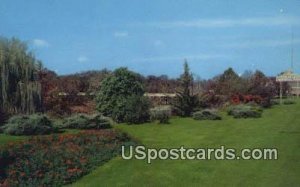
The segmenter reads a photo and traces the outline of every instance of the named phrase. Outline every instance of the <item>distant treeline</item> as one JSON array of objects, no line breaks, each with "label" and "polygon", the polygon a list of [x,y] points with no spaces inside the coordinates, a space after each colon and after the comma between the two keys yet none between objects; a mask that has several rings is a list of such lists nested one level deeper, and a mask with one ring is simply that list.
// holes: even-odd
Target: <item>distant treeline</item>
[{"label": "distant treeline", "polygon": [[[43,67],[41,61],[36,60],[33,54],[28,49],[27,45],[17,39],[12,39],[0,38],[0,119],[3,112],[14,113],[18,113],[51,112],[62,115],[66,113],[72,113],[72,107],[81,112],[94,110],[95,106],[93,98],[82,95],[78,95],[78,93],[88,93],[88,95],[96,95],[101,88],[101,81],[113,73],[109,70],[105,69],[97,71],[89,71],[68,75],[59,76],[55,72]],[[228,102],[233,96],[242,95],[251,95],[269,99],[278,94],[279,86],[274,77],[267,77],[260,71],[253,72],[247,71],[240,77],[232,68],[228,68],[225,72],[209,80],[197,80],[193,79],[192,84],[190,89],[194,95],[198,95],[204,107],[206,105],[211,106]],[[145,76],[138,74],[146,92],[151,93],[176,93],[180,83],[180,79],[169,78],[165,75],[157,76]],[[284,94],[288,94],[289,86],[284,83]],[[62,97],[60,93],[69,93]],[[197,71],[191,69],[191,73]]]}]

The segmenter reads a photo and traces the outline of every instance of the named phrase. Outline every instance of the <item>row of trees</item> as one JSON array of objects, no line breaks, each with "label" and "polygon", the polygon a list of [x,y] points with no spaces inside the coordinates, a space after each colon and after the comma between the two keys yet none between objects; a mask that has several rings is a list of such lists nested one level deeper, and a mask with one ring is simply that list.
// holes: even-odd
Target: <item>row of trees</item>
[{"label": "row of trees", "polygon": [[[233,97],[237,98],[240,97],[242,101],[244,96],[249,99],[253,98],[257,103],[263,105],[261,106],[267,107],[271,105],[271,99],[279,94],[279,83],[277,82],[275,77],[269,77],[265,76],[265,74],[258,70],[254,72],[250,71],[246,71],[245,73],[240,76],[231,68],[228,68],[224,73],[209,80],[201,82],[202,86],[202,103],[204,106],[219,105],[232,100]],[[290,89],[289,85],[285,82],[283,85],[283,91],[284,95],[288,94]]]},{"label": "row of trees", "polygon": [[[181,116],[189,116],[196,110],[202,107],[210,107],[223,104],[227,102],[231,102],[233,97],[247,96],[248,100],[246,101],[253,101],[265,107],[271,106],[271,98],[275,96],[278,89],[278,84],[271,78],[266,77],[262,72],[258,71],[254,73],[248,71],[241,76],[237,75],[232,68],[225,70],[224,73],[208,81],[195,82],[191,73],[187,62],[185,60],[183,73],[174,85],[176,96],[173,103],[174,112]],[[147,107],[149,105],[143,95],[145,91],[145,77],[130,71],[125,68],[118,69],[105,79],[101,83],[100,91],[97,98],[98,108],[99,111],[114,118],[117,122],[125,122],[131,112],[136,114],[134,121],[144,121],[147,117]],[[194,92],[194,87],[199,84],[201,84],[203,88],[202,92]],[[138,117],[139,113],[142,116]]]},{"label": "row of trees", "polygon": [[99,89],[101,81],[112,72],[106,70],[98,71],[89,71],[87,72],[64,76],[58,76],[55,72],[45,69],[39,72],[39,80],[42,85],[42,90],[43,102],[44,110],[57,115],[63,115],[72,113],[74,110],[79,108],[81,112],[90,112],[95,109],[93,107],[94,105],[92,101],[93,100],[93,96]]},{"label": "row of trees", "polygon": [[[170,79],[166,76],[152,76],[144,77],[125,68],[120,68],[113,72],[107,70],[97,71],[91,71],[65,76],[59,76],[54,72],[43,68],[40,61],[36,60],[32,53],[29,52],[26,44],[16,39],[10,39],[0,38],[0,117],[3,112],[16,113],[33,113],[39,111],[48,111],[61,115],[73,113],[71,109],[74,106],[83,106],[89,103],[95,103],[93,97],[81,95],[78,93],[97,95],[96,101],[98,110],[103,113],[113,117],[116,121],[121,122],[130,118],[133,122],[138,121],[142,121],[147,118],[149,102],[143,96],[145,92],[155,93],[159,92],[168,93],[176,93],[177,95],[173,103],[175,111],[178,115],[184,116],[188,116],[199,107],[209,107],[223,104],[230,101],[233,96],[242,95],[251,95],[260,98],[267,106],[274,95],[278,94],[279,84],[275,82],[275,78],[266,77],[261,71],[252,72],[248,71],[241,76],[237,75],[232,68],[227,69],[224,73],[209,80],[194,80],[186,61],[184,64],[184,71],[179,79]],[[284,88],[284,93],[288,92],[289,87],[285,83]],[[140,116],[134,114],[134,111],[139,111]],[[88,108],[93,111],[93,104]],[[133,111],[131,114],[127,111]]]},{"label": "row of trees", "polygon": [[[55,72],[45,69],[39,72],[39,78],[42,85],[42,93],[44,110],[49,111],[54,114],[60,115],[69,114],[73,112],[78,112],[78,108],[82,112],[92,112],[93,108],[95,104],[94,96],[99,92],[103,80],[107,77],[111,77],[115,73],[105,69],[100,71],[90,71],[68,75],[58,76]],[[142,83],[144,92],[155,93],[161,92],[166,93],[174,93],[180,84],[176,79],[169,79],[166,75],[158,76],[149,76],[145,77],[141,75],[138,75],[138,80]],[[81,93],[86,95],[77,95]]]}]

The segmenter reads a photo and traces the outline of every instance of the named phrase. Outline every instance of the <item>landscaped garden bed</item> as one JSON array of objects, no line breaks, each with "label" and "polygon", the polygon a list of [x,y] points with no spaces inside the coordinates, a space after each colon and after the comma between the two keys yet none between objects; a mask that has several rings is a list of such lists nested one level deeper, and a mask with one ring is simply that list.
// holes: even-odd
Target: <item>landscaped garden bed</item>
[{"label": "landscaped garden bed", "polygon": [[134,144],[127,135],[116,130],[109,129],[107,130],[93,130],[83,131],[76,134],[67,134],[43,136],[36,136],[20,143],[10,143],[0,148],[0,185],[9,186],[16,186],[20,185],[29,186],[59,186],[71,183],[86,174],[98,166],[101,165],[120,153],[121,145],[129,145]]}]

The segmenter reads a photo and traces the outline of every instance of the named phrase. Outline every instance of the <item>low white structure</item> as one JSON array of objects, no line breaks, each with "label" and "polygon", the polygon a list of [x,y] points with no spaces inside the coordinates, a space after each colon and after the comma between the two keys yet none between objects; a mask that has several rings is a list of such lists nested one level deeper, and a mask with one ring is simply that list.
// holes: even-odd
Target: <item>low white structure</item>
[{"label": "low white structure", "polygon": [[170,105],[175,97],[176,97],[176,94],[174,93],[145,93],[144,96],[149,98],[152,104],[155,105]]},{"label": "low white structure", "polygon": [[282,82],[288,82],[291,88],[291,94],[296,96],[299,97],[300,93],[300,75],[296,74],[295,74],[290,70],[284,72],[283,73],[276,77],[276,81],[279,82],[280,82],[280,102],[282,102]]}]

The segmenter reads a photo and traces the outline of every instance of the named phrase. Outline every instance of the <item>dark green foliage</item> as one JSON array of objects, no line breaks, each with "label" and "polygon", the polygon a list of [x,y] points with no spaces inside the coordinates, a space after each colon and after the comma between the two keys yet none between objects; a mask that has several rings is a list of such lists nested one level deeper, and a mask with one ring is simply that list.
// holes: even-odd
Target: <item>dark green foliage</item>
[{"label": "dark green foliage", "polygon": [[150,115],[149,109],[150,107],[150,103],[148,99],[144,97],[138,97],[134,95],[129,97],[128,97],[125,104],[124,113],[125,113],[124,117],[124,121],[130,124],[136,124],[143,123],[149,121]]},{"label": "dark green foliage", "polygon": [[[144,98],[143,100],[144,88],[142,82],[142,78],[140,75],[128,70],[125,68],[119,68],[113,72],[113,74],[104,79],[101,83],[100,90],[97,96],[97,107],[98,111],[106,116],[112,117],[114,121],[119,122],[125,122],[132,123],[132,122],[136,123],[145,121],[145,114],[141,112],[136,116],[134,109],[147,111],[145,102]],[[133,113],[129,114],[128,108]],[[131,106],[135,104],[138,106]],[[143,102],[137,102],[141,100]]]},{"label": "dark green foliage", "polygon": [[6,124],[2,127],[1,127],[3,131],[5,134],[16,135],[38,135],[49,134],[53,132],[55,132],[55,128],[53,127],[52,123],[48,118],[46,115],[32,114],[34,115],[19,115],[11,117]]},{"label": "dark green foliage", "polygon": [[267,98],[263,99],[259,105],[264,108],[270,108],[272,106],[272,102],[270,97],[265,97]]},{"label": "dark green foliage", "polygon": [[193,78],[189,71],[188,63],[186,61],[184,64],[184,72],[181,76],[180,81],[181,84],[180,89],[177,93],[176,97],[175,97],[173,105],[175,110],[178,115],[183,116],[189,116],[193,113],[195,109],[198,105],[198,99],[196,95],[193,95],[192,91],[193,89]]},{"label": "dark green foliage", "polygon": [[292,100],[284,100],[283,103],[284,104],[286,105],[295,104],[296,102]]},{"label": "dark green foliage", "polygon": [[9,115],[7,113],[0,109],[0,127],[6,123],[4,122],[8,119]]},{"label": "dark green foliage", "polygon": [[169,119],[170,119],[172,113],[171,108],[161,107],[157,107],[150,110],[151,117],[150,118],[151,121],[159,121],[157,122],[161,124],[165,124],[169,123]]},{"label": "dark green foliage", "polygon": [[222,119],[220,115],[219,116],[216,110],[208,109],[207,109],[193,113],[193,119],[198,120],[220,120]]},{"label": "dark green foliage", "polygon": [[281,103],[277,100],[273,100],[275,99],[271,100],[271,105],[279,105]]},{"label": "dark green foliage", "polygon": [[78,129],[102,129],[111,128],[111,121],[110,119],[99,114],[90,115],[82,114],[77,114],[65,119],[62,126],[63,128]]},{"label": "dark green foliage", "polygon": [[37,74],[40,67],[41,69],[40,63],[35,58],[32,53],[28,52],[26,44],[16,39],[9,40],[4,38],[0,38],[0,84],[0,107],[3,111],[11,113],[33,113],[42,109],[41,86],[38,81]]},{"label": "dark green foliage", "polygon": [[257,118],[261,117],[262,113],[262,109],[260,107],[247,105],[238,105],[230,107],[228,111],[228,115],[230,115],[234,117],[235,118]]}]

